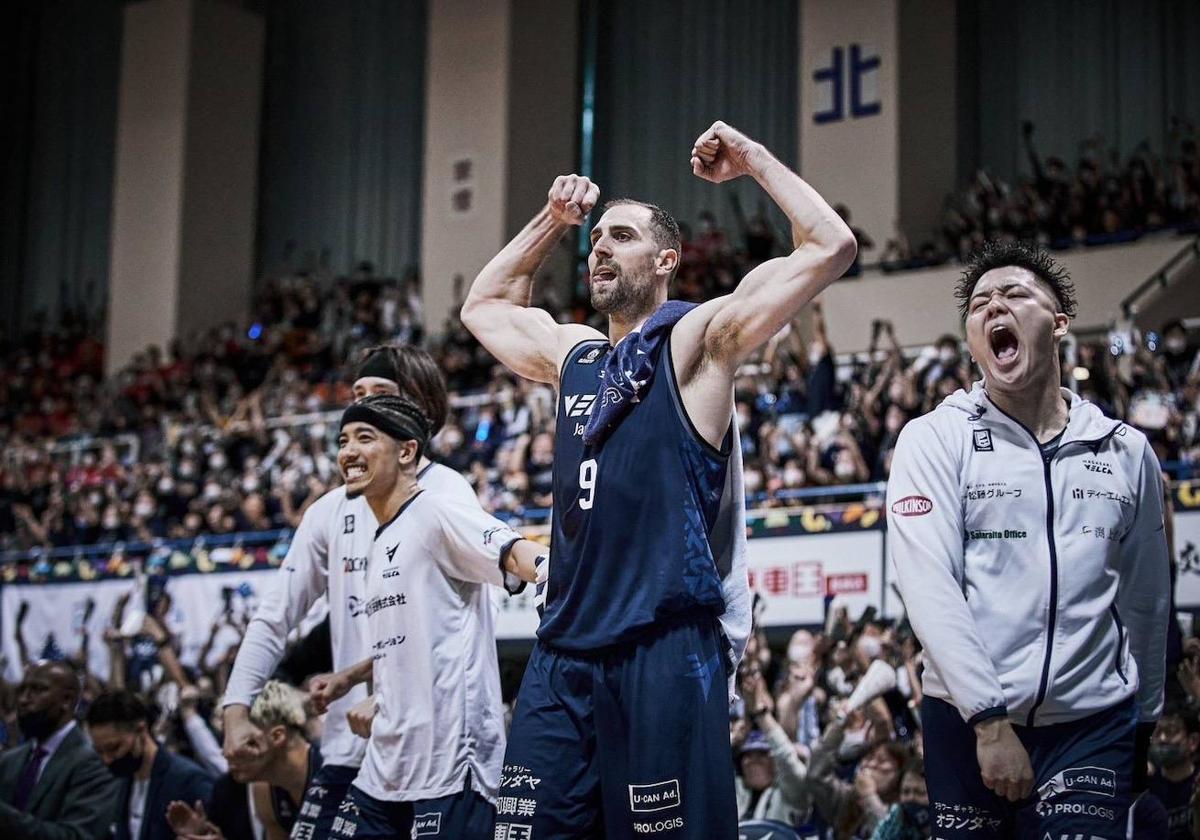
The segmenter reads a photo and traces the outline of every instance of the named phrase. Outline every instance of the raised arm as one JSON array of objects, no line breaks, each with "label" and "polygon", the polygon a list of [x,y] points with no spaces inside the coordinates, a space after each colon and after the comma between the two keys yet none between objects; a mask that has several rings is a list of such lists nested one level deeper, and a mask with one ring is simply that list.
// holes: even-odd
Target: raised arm
[{"label": "raised arm", "polygon": [[812,187],[773,156],[765,147],[723,122],[717,122],[697,139],[692,151],[692,168],[695,175],[716,184],[746,175],[754,178],[787,216],[791,225],[795,250],[786,256],[768,260],[750,272],[731,294],[708,302],[691,313],[678,325],[687,333],[672,341],[678,367],[688,370],[679,357],[688,356],[698,367],[709,361],[730,372],[787,323],[824,288],[842,275],[853,261],[856,251],[855,237],[845,223]]},{"label": "raised arm", "polygon": [[307,512],[294,536],[283,563],[277,572],[274,584],[258,607],[245,633],[224,693],[224,744],[226,755],[231,757],[244,751],[255,730],[249,723],[250,707],[283,658],[288,635],[301,621],[316,600],[327,592],[328,548],[327,523],[332,502],[323,499]]},{"label": "raised arm", "polygon": [[464,325],[484,347],[506,366],[522,377],[556,385],[560,360],[574,343],[600,334],[582,325],[558,325],[546,310],[530,306],[533,275],[568,229],[581,224],[599,199],[599,189],[586,177],[571,175],[557,177],[549,192],[547,205],[488,263],[475,279],[463,305],[460,316]]}]

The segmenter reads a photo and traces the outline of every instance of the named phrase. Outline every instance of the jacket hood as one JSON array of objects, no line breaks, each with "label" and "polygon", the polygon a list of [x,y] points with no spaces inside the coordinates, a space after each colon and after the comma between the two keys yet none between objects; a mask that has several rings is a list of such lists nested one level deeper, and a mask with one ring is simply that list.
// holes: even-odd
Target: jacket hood
[{"label": "jacket hood", "polygon": [[[1060,393],[1069,405],[1069,419],[1063,442],[1076,441],[1097,441],[1106,438],[1122,426],[1122,422],[1108,417],[1094,404],[1081,398],[1069,389],[1060,388]],[[1020,422],[1008,415],[993,403],[987,394],[982,381],[976,381],[969,391],[960,389],[945,399],[941,405],[968,413],[968,420],[986,425],[997,425],[1010,426],[1028,431]]]}]

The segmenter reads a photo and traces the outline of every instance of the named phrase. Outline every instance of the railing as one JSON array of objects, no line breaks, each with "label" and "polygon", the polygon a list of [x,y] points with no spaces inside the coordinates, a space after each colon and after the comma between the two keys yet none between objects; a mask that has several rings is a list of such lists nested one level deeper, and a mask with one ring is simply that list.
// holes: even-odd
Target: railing
[{"label": "railing", "polygon": [[[54,563],[127,557],[137,557],[166,560],[175,552],[193,553],[221,549],[256,549],[284,544],[290,540],[292,528],[206,536],[179,540],[134,541],[0,552],[0,565],[16,563]],[[764,492],[747,496],[748,519],[762,518],[819,506],[865,502],[877,505],[886,491],[886,481],[860,484],[784,489],[769,497]],[[515,525],[541,526],[549,523],[551,508],[528,508],[518,511],[496,511],[494,516]],[[1177,500],[1185,499],[1189,508],[1194,501],[1200,505],[1200,480],[1180,480],[1172,483],[1172,493]],[[1193,466],[1172,461],[1163,466],[1168,473],[1176,475]],[[771,507],[760,507],[767,501],[777,503]]]},{"label": "railing", "polygon": [[1189,243],[1173,256],[1161,267],[1136,287],[1120,304],[1120,310],[1125,319],[1130,319],[1136,314],[1143,297],[1152,291],[1156,293],[1160,290],[1166,288],[1171,284],[1179,269],[1189,260],[1200,256],[1200,236],[1196,236]]},{"label": "railing", "polygon": [[[54,456],[67,455],[70,466],[79,465],[85,452],[98,451],[109,445],[113,446],[123,463],[135,463],[139,460],[140,450],[140,440],[137,435],[126,433],[108,437],[83,436],[58,440],[43,450]],[[7,462],[14,464],[17,456],[15,450],[9,450],[4,453],[4,457]]]}]

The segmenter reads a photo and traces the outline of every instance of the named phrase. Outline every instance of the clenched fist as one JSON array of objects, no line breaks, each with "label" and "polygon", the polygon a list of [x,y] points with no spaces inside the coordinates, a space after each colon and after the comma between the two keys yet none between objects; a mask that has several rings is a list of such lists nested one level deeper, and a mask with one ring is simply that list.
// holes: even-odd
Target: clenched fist
[{"label": "clenched fist", "polygon": [[984,784],[998,795],[1016,803],[1029,796],[1034,785],[1034,775],[1028,754],[1009,722],[1003,718],[993,718],[976,724],[977,756]]},{"label": "clenched fist", "polygon": [[721,121],[717,121],[696,139],[691,152],[692,171],[695,175],[713,183],[719,183],[752,173],[766,151],[764,147],[741,132]]},{"label": "clenched fist", "polygon": [[309,699],[314,712],[318,714],[323,714],[327,711],[330,704],[344,696],[353,688],[353,684],[344,674],[340,673],[325,674],[314,677],[309,684]]},{"label": "clenched fist", "polygon": [[599,188],[588,177],[572,174],[559,176],[555,180],[548,194],[548,206],[551,213],[562,223],[576,226],[581,225],[585,218],[596,205],[599,198]]},{"label": "clenched fist", "polygon": [[346,712],[347,720],[352,733],[359,737],[366,739],[370,737],[373,722],[377,709],[375,696],[372,695],[356,704]]}]

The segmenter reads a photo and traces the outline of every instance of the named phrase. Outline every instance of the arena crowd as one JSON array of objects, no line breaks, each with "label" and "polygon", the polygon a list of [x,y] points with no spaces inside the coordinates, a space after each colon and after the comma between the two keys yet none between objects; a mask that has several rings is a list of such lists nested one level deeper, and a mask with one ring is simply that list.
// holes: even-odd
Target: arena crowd
[{"label": "arena crowd", "polygon": [[[465,474],[486,510],[516,521],[544,522],[551,502],[554,396],[548,388],[512,377],[453,319],[431,331],[415,277],[382,279],[366,263],[346,279],[290,270],[264,279],[250,319],[145,350],[114,378],[102,376],[103,346],[90,326],[70,323],[0,342],[0,543],[6,551],[293,529],[308,506],[340,481],[334,459],[337,411],[350,400],[347,370],[365,349],[385,342],[424,344],[437,359],[452,393],[451,417],[433,444],[435,458]],[[220,618],[194,668],[182,665],[178,640],[167,621],[170,594],[159,593],[144,606],[119,601],[100,640],[81,637],[50,664],[36,664],[16,618],[24,681],[0,686],[0,736],[8,747],[68,729],[77,708],[96,746],[96,761],[80,760],[56,815],[0,802],[0,826],[12,837],[99,837],[128,816],[129,800],[100,762],[152,779],[141,786],[149,837],[244,838],[287,836],[323,722],[306,700],[308,681],[328,666],[328,637],[317,632],[297,641],[250,716],[263,733],[260,762],[232,768],[221,750],[221,700],[238,645],[220,648],[216,640],[229,627],[236,638],[246,628],[231,610]],[[740,696],[731,713],[740,818],[779,820],[813,836],[841,838],[929,838],[952,814],[931,814],[923,776],[919,718],[921,649],[908,626],[834,608],[821,631],[802,630],[774,649],[758,627],[736,678]],[[902,426],[973,380],[971,363],[957,335],[913,349],[886,319],[875,321],[867,353],[838,354],[817,302],[808,323],[786,327],[738,376],[735,399],[748,499],[756,507],[792,506],[807,488],[828,487],[859,495],[888,477],[893,449]],[[1031,128],[1025,136],[1036,178],[1013,187],[981,174],[948,204],[941,244],[913,250],[898,237],[879,260],[886,270],[957,258],[988,237],[1039,239],[1053,247],[1114,241],[1160,228],[1195,226],[1200,215],[1200,165],[1192,139],[1169,161],[1141,154],[1118,166],[1088,147],[1075,170],[1035,154]],[[1161,462],[1178,478],[1190,478],[1200,460],[1200,346],[1179,321],[1124,348],[1092,340],[1067,346],[1063,384],[1150,435]],[[1200,639],[1183,642],[1155,743],[1156,785],[1172,825],[1191,825],[1200,738]],[[762,215],[742,220],[733,235],[706,216],[686,235],[677,296],[697,301],[730,289],[749,267],[775,254],[782,241]],[[106,679],[89,671],[87,651],[95,644],[106,646],[113,669]],[[863,704],[849,701],[864,678],[877,687]],[[569,304],[557,316],[575,317]]]}]

